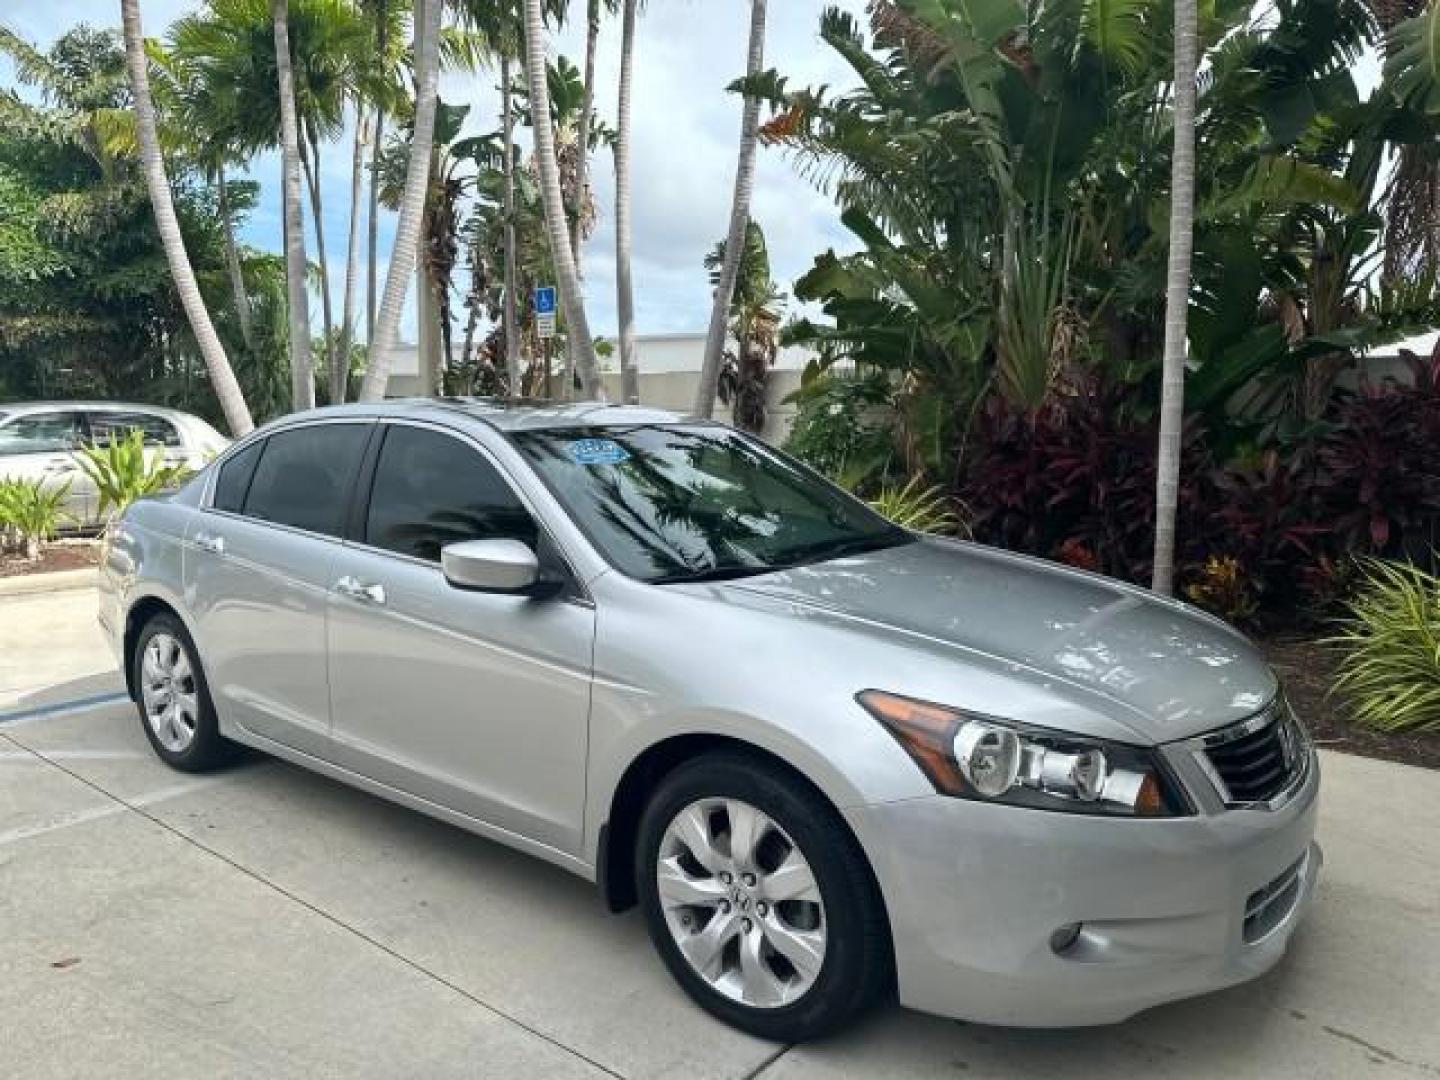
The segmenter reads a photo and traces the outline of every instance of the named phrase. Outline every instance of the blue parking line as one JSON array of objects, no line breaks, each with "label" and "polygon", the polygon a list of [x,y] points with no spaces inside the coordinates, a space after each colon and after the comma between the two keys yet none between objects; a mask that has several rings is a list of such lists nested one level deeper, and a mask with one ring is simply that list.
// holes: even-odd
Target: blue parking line
[{"label": "blue parking line", "polygon": [[0,725],[45,717],[51,715],[76,711],[129,700],[128,695],[122,691],[113,691],[87,697],[74,699],[7,713],[0,713]]}]

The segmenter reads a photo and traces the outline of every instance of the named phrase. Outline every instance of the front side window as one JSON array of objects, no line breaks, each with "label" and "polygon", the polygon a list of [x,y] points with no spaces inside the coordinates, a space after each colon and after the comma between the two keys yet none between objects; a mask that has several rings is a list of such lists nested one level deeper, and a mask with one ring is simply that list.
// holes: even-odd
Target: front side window
[{"label": "front side window", "polygon": [[179,447],[181,441],[175,426],[169,421],[157,415],[134,411],[115,411],[108,410],[88,413],[88,420],[91,441],[100,444],[122,440],[135,430],[142,431],[144,445],[151,446]]},{"label": "front side window", "polygon": [[80,446],[80,415],[72,412],[48,412],[21,415],[0,429],[0,456],[43,453],[70,452]]},{"label": "front side window", "polygon": [[422,428],[397,425],[389,427],[377,461],[365,527],[365,541],[371,546],[438,563],[441,549],[450,543],[483,538],[515,538],[534,548],[538,539],[535,522],[503,477],[478,450],[453,437]]},{"label": "front side window", "polygon": [[753,440],[725,428],[705,426],[645,425],[628,428],[563,429],[513,433],[512,439],[608,561],[633,578],[653,582],[714,579],[756,574],[909,542],[911,535],[828,483]]},{"label": "front side window", "polygon": [[279,432],[268,438],[245,497],[243,511],[244,515],[331,536],[341,535],[352,482],[369,432],[369,424],[317,424]]}]

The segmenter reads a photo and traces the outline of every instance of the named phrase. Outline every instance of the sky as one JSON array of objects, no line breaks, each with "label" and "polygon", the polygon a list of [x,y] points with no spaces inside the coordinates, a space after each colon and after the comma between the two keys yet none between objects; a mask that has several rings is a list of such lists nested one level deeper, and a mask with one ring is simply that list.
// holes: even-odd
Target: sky
[{"label": "sky", "polygon": [[[734,182],[742,100],[724,88],[744,72],[749,6],[744,0],[666,0],[647,4],[638,23],[632,113],[632,242],[638,331],[642,334],[705,331],[712,293],[702,259],[727,231]],[[751,213],[767,234],[774,279],[786,288],[827,248],[854,249],[832,202],[797,175],[792,162],[778,150],[760,150]],[[854,81],[843,62],[817,38],[820,13],[832,0],[782,0],[769,5],[765,60],[800,85],[849,86]],[[613,186],[612,156],[605,150],[593,161],[592,182],[600,219],[584,250],[585,294],[593,332],[608,335],[615,333]],[[119,29],[118,0],[0,0],[0,21],[43,49],[78,22]],[[338,312],[347,237],[350,148],[348,139],[327,149],[322,159],[322,187],[332,294]],[[241,233],[242,243],[280,252],[281,213],[278,157],[265,154],[254,161],[249,175],[261,185],[261,202]],[[447,75],[442,79],[441,99],[473,106],[465,128],[472,133],[499,128],[495,74]],[[618,17],[604,22],[597,60],[597,108],[603,121],[614,126],[620,29]],[[202,7],[193,0],[140,0],[146,36],[161,37],[173,19]],[[584,2],[575,0],[567,26],[553,36],[550,50],[583,65]],[[381,289],[394,227],[394,214],[381,218]],[[401,335],[414,340],[413,287]],[[13,71],[0,59],[0,86],[13,84]],[[863,0],[840,0],[839,6],[863,14]],[[307,242],[307,255],[317,259],[313,236]],[[319,302],[312,300],[312,316],[319,319]]]}]

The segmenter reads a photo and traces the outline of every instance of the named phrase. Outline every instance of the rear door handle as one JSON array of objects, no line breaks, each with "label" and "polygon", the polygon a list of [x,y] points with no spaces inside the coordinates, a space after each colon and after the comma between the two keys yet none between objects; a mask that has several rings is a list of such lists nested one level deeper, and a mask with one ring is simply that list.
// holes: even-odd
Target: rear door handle
[{"label": "rear door handle", "polygon": [[363,582],[352,576],[346,576],[339,579],[335,584],[335,591],[347,597],[364,603],[376,605],[383,605],[386,600],[386,592],[381,584],[369,582]]},{"label": "rear door handle", "polygon": [[223,536],[200,532],[194,535],[193,539],[196,546],[208,552],[219,555],[223,554],[225,545]]}]

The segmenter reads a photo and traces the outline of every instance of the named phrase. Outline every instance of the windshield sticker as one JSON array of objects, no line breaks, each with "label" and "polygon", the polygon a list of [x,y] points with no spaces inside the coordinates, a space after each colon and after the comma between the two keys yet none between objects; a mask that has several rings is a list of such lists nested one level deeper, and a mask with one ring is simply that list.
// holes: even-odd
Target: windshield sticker
[{"label": "windshield sticker", "polygon": [[628,451],[615,441],[610,439],[592,438],[573,441],[568,444],[567,451],[573,461],[581,465],[614,465],[628,460],[630,456]]}]

